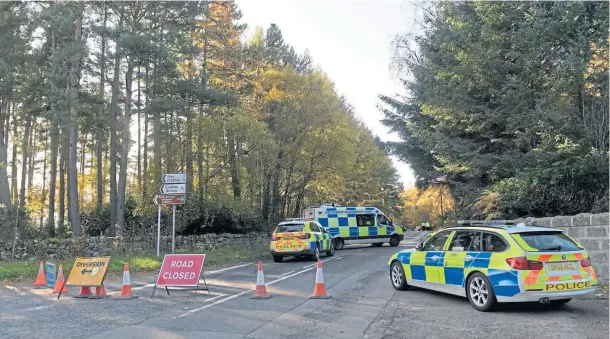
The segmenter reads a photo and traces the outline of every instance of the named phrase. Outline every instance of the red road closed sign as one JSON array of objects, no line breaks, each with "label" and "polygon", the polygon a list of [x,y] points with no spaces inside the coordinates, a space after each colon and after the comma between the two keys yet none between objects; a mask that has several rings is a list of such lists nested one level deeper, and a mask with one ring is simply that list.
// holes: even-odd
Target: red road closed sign
[{"label": "red road closed sign", "polygon": [[157,285],[172,286],[194,287],[198,285],[205,258],[205,254],[166,254],[164,257],[157,281]]}]

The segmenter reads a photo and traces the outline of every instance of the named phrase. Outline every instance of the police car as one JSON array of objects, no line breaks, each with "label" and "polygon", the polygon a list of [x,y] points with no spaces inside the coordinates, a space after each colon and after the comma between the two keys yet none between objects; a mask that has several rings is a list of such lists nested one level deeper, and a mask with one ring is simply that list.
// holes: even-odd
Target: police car
[{"label": "police car", "polygon": [[299,257],[308,257],[314,260],[319,260],[321,252],[325,252],[327,256],[333,256],[335,252],[335,246],[329,233],[317,221],[307,221],[303,219],[295,218],[297,219],[289,219],[279,223],[273,233],[271,240],[270,248],[272,256],[275,262],[282,262],[284,257],[288,256]]},{"label": "police car", "polygon": [[417,245],[416,249],[407,249],[394,254],[388,262],[391,283],[396,290],[406,290],[413,286],[466,297],[474,308],[480,311],[489,311],[499,302],[538,302],[551,307],[558,307],[568,302],[573,298],[595,293],[597,284],[597,277],[588,254],[583,246],[557,229],[520,224],[504,221],[489,222],[481,221],[461,221],[459,226],[442,230],[426,241]]}]

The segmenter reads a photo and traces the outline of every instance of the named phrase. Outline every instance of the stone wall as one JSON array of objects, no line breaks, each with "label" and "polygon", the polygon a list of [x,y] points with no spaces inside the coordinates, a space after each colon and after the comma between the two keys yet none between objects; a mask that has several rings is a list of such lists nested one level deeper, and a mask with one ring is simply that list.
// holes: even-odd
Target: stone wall
[{"label": "stone wall", "polygon": [[[124,255],[132,253],[145,254],[155,254],[157,237],[153,235],[147,236],[125,237],[93,237],[70,239],[52,239],[39,241],[35,240],[17,244],[15,248],[15,259],[63,259],[78,256],[91,256]],[[177,236],[175,244],[176,252],[201,252],[205,250],[218,247],[239,246],[250,246],[270,243],[270,235],[263,233],[251,233],[249,234],[209,234],[198,236]],[[12,244],[0,242],[0,260],[10,260],[13,248]],[[161,237],[160,248],[160,253],[171,253],[171,237]]]},{"label": "stone wall", "polygon": [[[536,225],[550,227],[559,229],[582,244],[588,252],[592,261],[592,264],[601,281],[607,283],[610,275],[609,268],[609,233],[610,217],[609,213],[602,213],[600,214],[581,214],[573,216],[559,216],[543,218],[534,218],[532,222]],[[514,220],[517,222],[530,222],[533,218]]]}]

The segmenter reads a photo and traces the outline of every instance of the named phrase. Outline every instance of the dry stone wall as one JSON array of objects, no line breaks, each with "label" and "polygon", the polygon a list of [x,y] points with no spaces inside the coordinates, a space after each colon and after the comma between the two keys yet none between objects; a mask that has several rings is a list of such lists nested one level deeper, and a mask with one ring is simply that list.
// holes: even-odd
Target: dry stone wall
[{"label": "dry stone wall", "polygon": [[[94,237],[63,239],[35,240],[18,243],[15,247],[15,259],[28,259],[32,260],[45,259],[63,259],[78,256],[91,256],[124,255],[132,253],[145,254],[156,254],[156,235],[124,237]],[[252,233],[248,234],[209,234],[198,236],[176,236],[175,252],[202,252],[211,248],[224,247],[234,247],[251,246],[270,243],[270,235],[263,233]],[[12,243],[0,243],[0,260],[11,260],[13,249]],[[160,248],[161,253],[171,253],[171,237],[161,237]]]}]

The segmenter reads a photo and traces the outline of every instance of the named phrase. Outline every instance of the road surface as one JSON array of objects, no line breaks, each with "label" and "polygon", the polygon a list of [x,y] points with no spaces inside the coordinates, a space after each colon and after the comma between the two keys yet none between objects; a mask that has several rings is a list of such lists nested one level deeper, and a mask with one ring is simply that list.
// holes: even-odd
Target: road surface
[{"label": "road surface", "polygon": [[[98,300],[77,299],[66,296],[58,300],[48,289],[36,290],[21,286],[0,286],[0,338],[242,338],[486,338],[608,338],[608,299],[596,299],[573,301],[559,310],[549,311],[524,304],[501,308],[496,312],[482,313],[473,309],[465,299],[421,290],[398,292],[391,287],[386,266],[389,256],[398,250],[415,246],[426,233],[410,231],[399,247],[350,246],[329,258],[324,258],[323,269],[327,291],[333,298],[325,300],[308,300],[313,291],[316,271],[314,261],[287,260],[283,263],[264,262],[264,273],[268,291],[274,297],[264,300],[250,299],[256,280],[256,264],[252,263],[204,274],[212,293],[185,291],[172,292],[169,296],[161,289],[151,298],[153,277],[132,277],[134,292],[140,298],[129,300],[102,299]],[[121,281],[108,281],[107,291],[116,296],[120,290]],[[78,294],[78,288],[70,288],[69,295]]]}]

